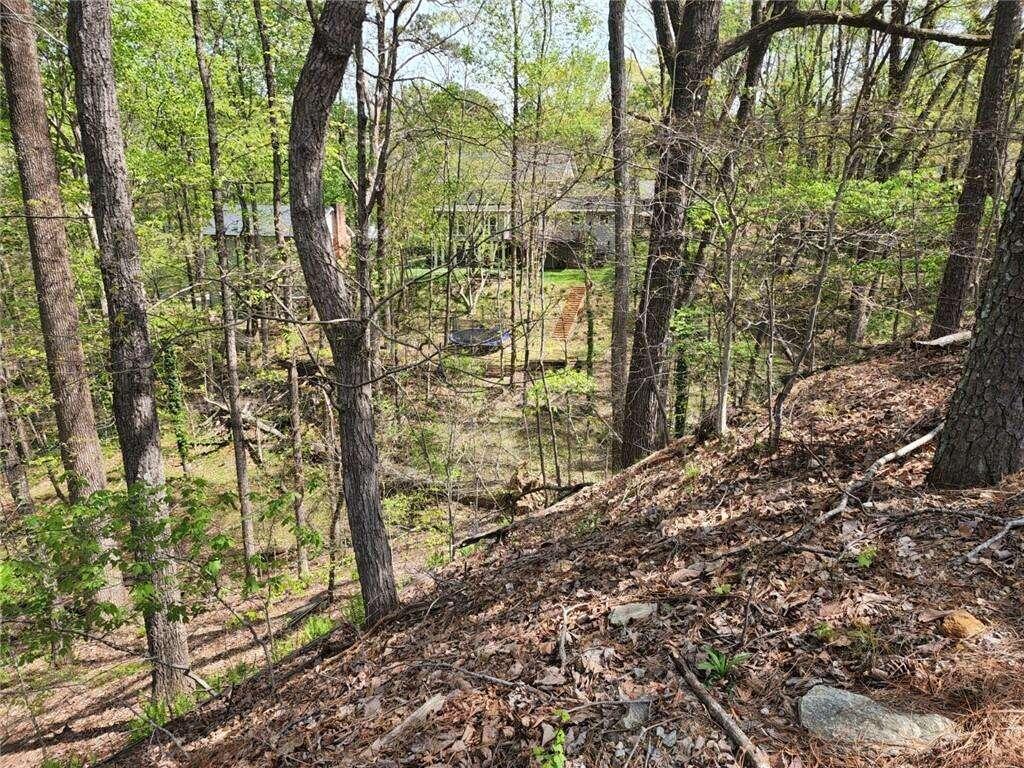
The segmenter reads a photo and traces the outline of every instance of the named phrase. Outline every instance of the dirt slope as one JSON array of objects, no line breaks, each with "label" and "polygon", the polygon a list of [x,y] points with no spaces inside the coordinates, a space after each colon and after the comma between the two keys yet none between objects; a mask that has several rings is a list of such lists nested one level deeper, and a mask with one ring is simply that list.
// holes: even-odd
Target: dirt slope
[{"label": "dirt slope", "polygon": [[[922,487],[931,448],[887,468],[852,507],[795,545],[782,546],[786,536],[836,504],[843,486],[883,454],[928,431],[938,420],[955,378],[960,358],[899,351],[802,381],[791,399],[787,440],[774,458],[762,449],[764,414],[751,414],[728,442],[676,446],[523,522],[507,540],[458,561],[439,574],[436,589],[407,597],[403,613],[369,632],[337,631],[329,642],[294,657],[274,673],[243,685],[168,729],[115,761],[118,766],[538,765],[532,750],[544,743],[549,757],[563,740],[569,766],[733,766],[732,748],[681,679],[668,654],[673,649],[693,667],[703,659],[705,647],[748,656],[730,682],[711,689],[776,766],[1024,766],[1024,746],[1019,547],[1012,535],[976,564],[959,564],[959,557],[1000,528],[999,520],[1017,515],[1018,484],[970,493],[933,493]],[[909,708],[946,713],[960,723],[963,735],[932,754],[914,757],[838,757],[834,746],[813,741],[796,723],[795,699],[821,680]],[[991,629],[980,638],[959,642],[941,633],[941,612],[966,607]],[[633,602],[658,604],[656,615],[620,628],[608,622],[611,608]],[[426,702],[437,710],[404,730],[399,725]]]}]

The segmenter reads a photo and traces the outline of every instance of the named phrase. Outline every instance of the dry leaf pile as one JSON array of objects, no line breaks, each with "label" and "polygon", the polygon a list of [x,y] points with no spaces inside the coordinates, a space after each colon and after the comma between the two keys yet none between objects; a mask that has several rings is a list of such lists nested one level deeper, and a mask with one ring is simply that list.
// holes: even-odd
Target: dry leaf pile
[{"label": "dry leaf pile", "polygon": [[[671,650],[696,670],[711,649],[735,662],[723,680],[710,680],[707,687],[776,766],[1024,766],[1024,700],[1019,543],[1013,532],[972,564],[961,557],[1019,513],[1020,479],[984,492],[934,492],[923,486],[932,446],[885,468],[844,513],[797,538],[791,534],[835,505],[845,485],[879,457],[925,433],[938,422],[958,371],[960,357],[897,351],[801,381],[789,403],[784,444],[774,457],[764,450],[764,413],[750,413],[728,442],[678,443],[629,470],[520,522],[504,541],[480,549],[441,571],[436,588],[405,596],[403,612],[362,634],[347,628],[244,685],[168,728],[118,759],[119,766],[556,766],[563,752],[568,766],[730,766],[739,764],[735,749],[711,720],[672,664]],[[836,745],[816,743],[797,725],[796,700],[822,680],[906,708],[942,712],[959,722],[963,735],[928,755],[911,756],[842,755]],[[965,611],[985,627],[964,638],[943,630],[954,611]]]}]

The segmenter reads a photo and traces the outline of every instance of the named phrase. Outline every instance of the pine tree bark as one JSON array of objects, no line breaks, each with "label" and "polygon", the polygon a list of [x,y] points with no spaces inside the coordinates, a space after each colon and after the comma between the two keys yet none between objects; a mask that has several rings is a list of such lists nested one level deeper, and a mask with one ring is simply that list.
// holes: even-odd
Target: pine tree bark
[{"label": "pine tree bark", "polygon": [[204,96],[211,179],[211,194],[221,297],[221,310],[225,350],[225,371],[237,489],[241,521],[246,573],[251,575],[257,551],[246,451],[246,440],[243,427],[236,332],[236,317],[233,292],[229,283],[230,261],[224,218],[224,206],[220,164],[219,139],[211,75],[205,52],[198,0],[191,0],[190,7],[198,71]]},{"label": "pine tree bark", "polygon": [[987,197],[994,194],[998,171],[1006,150],[1005,124],[1010,86],[1010,65],[1021,27],[1021,0],[1005,0],[996,4],[991,45],[988,52],[977,109],[969,156],[949,244],[949,254],[944,271],[930,330],[930,338],[937,338],[960,330],[966,300],[978,264],[978,240]]},{"label": "pine tree bark", "polygon": [[625,394],[628,371],[628,347],[632,231],[629,206],[628,139],[626,128],[626,112],[627,90],[625,59],[624,26],[625,0],[609,0],[608,22],[609,36],[609,62],[611,90],[612,144],[614,170],[615,226],[615,262],[611,336],[611,394],[613,430],[616,436],[612,450],[616,460],[621,459],[620,437],[623,429]]},{"label": "pine tree bark", "polygon": [[75,300],[75,284],[71,269],[57,166],[49,132],[34,29],[34,16],[29,0],[0,0],[0,42],[10,121],[18,164],[46,359],[63,464],[68,475],[70,500],[77,501],[105,487],[105,477],[84,353],[80,339],[78,310]]},{"label": "pine tree bark", "polygon": [[[147,301],[143,285],[139,243],[136,233],[114,77],[109,0],[70,0],[67,24],[69,51],[75,78],[75,91],[91,198],[100,244],[100,267],[107,295],[114,416],[128,488],[144,493],[134,510],[135,522],[165,521],[168,511],[164,491],[165,481],[154,387],[154,356],[148,328]],[[149,656],[153,663],[153,691],[157,697],[169,702],[190,691],[188,642],[183,622],[168,610],[179,606],[181,598],[176,564],[169,550],[157,542],[138,555],[150,565],[154,601],[144,611]]]},{"label": "pine tree bark", "polygon": [[963,375],[952,398],[929,478],[931,485],[960,488],[993,485],[1007,475],[1024,467],[1024,311],[1024,200],[1024,155],[1023,151],[1017,162],[1016,172],[997,242],[996,253],[981,304]]},{"label": "pine tree bark", "polygon": [[295,89],[289,143],[290,191],[295,242],[311,299],[323,323],[337,372],[337,389],[344,495],[367,618],[371,621],[383,617],[398,605],[390,547],[381,509],[377,451],[371,395],[371,359],[368,344],[367,320],[357,314],[350,281],[333,255],[324,209],[323,180],[327,122],[365,15],[364,2],[326,3],[315,27],[313,39]]},{"label": "pine tree bark", "polygon": [[621,464],[626,467],[662,446],[667,436],[666,423],[667,342],[685,241],[686,212],[698,143],[695,123],[702,118],[715,65],[721,2],[687,3],[678,27],[670,71],[673,75],[671,103],[665,126],[653,206],[648,258],[634,330],[634,339],[626,390]]}]

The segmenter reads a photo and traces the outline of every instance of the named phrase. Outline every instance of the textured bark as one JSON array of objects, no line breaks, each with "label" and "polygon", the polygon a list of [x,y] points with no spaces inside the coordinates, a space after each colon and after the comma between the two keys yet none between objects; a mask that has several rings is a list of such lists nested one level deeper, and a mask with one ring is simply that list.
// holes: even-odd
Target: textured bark
[{"label": "textured bark", "polygon": [[685,216],[698,144],[696,123],[702,119],[714,66],[721,2],[687,3],[677,34],[672,72],[674,76],[669,114],[666,119],[653,206],[648,258],[637,314],[627,387],[622,437],[622,465],[627,466],[662,446],[667,435],[664,385],[667,381],[667,344],[685,238]]},{"label": "textured bark", "polygon": [[33,12],[29,0],[0,0],[0,42],[10,119],[26,212],[26,222],[48,370],[63,466],[67,472],[70,497],[74,502],[106,486],[83,348],[80,341],[79,320],[55,156],[49,133],[35,37]]},{"label": "textured bark", "polygon": [[[139,245],[135,229],[122,132],[115,90],[109,0],[70,0],[68,16],[68,39],[91,198],[100,242],[100,267],[107,294],[114,421],[117,429],[127,485],[147,493],[134,514],[160,520],[167,517],[159,425],[154,390],[154,361],[147,320],[147,301],[143,285]],[[144,611],[148,648],[153,664],[154,695],[168,701],[190,690],[188,641],[183,623],[170,615],[167,609],[180,603],[176,563],[158,543],[139,557],[151,558],[155,604]]]},{"label": "textured bark", "polygon": [[190,6],[198,70],[204,96],[211,179],[211,196],[221,296],[221,309],[225,351],[225,371],[237,489],[242,529],[243,546],[247,574],[252,572],[253,560],[257,552],[247,461],[245,436],[243,428],[236,334],[236,317],[233,292],[229,283],[230,261],[224,219],[223,191],[221,181],[218,131],[211,75],[205,53],[198,0],[191,0]]},{"label": "textured bark", "polygon": [[977,268],[979,234],[987,197],[994,194],[998,171],[1005,154],[1006,144],[1005,127],[1010,81],[1010,65],[1021,25],[1021,0],[1005,0],[996,4],[992,41],[987,57],[977,109],[969,157],[950,240],[950,252],[945,268],[930,331],[930,338],[937,338],[958,331],[962,320],[968,291]]},{"label": "textured bark", "polygon": [[316,26],[313,39],[295,89],[289,143],[290,191],[295,241],[311,300],[325,326],[337,373],[337,391],[344,493],[360,583],[368,620],[379,619],[398,605],[390,547],[381,510],[378,465],[370,382],[371,357],[367,345],[367,321],[357,316],[349,281],[334,257],[324,213],[323,176],[327,122],[366,11],[364,2],[326,3]]},{"label": "textured bark", "polygon": [[[617,436],[622,434],[628,359],[627,355],[631,262],[631,229],[628,200],[629,181],[628,174],[628,139],[626,131],[626,107],[627,91],[625,60],[624,29],[625,0],[609,0],[608,24],[609,32],[609,64],[611,83],[612,143],[614,167],[615,225],[615,264],[611,336],[611,396],[614,432]],[[617,460],[621,458],[621,450],[617,440],[612,450]]]},{"label": "textured bark", "polygon": [[971,487],[997,484],[1004,476],[1024,468],[1024,300],[1024,156],[1023,152],[1017,162],[1016,172],[998,239],[995,258],[987,281],[963,375],[953,396],[929,478],[931,484],[944,487]]},{"label": "textured bark", "polygon": [[34,512],[35,508],[25,470],[26,461],[17,438],[16,427],[11,414],[7,394],[4,387],[0,385],[0,461],[5,479],[14,504],[14,511],[19,520]]}]

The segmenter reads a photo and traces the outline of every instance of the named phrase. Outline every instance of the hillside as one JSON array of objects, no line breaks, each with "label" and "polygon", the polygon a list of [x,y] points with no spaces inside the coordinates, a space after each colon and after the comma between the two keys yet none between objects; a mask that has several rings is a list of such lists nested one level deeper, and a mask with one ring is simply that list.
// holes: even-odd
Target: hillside
[{"label": "hillside", "polygon": [[[922,487],[931,446],[884,468],[847,511],[819,525],[803,526],[836,506],[844,487],[879,457],[929,431],[936,423],[958,372],[960,356],[888,350],[860,363],[820,373],[801,382],[790,400],[790,425],[780,453],[769,457],[761,446],[763,414],[746,414],[729,442],[677,443],[642,463],[517,524],[507,537],[439,571],[434,589],[405,595],[400,614],[363,633],[344,628],[232,691],[110,761],[116,766],[417,765],[559,765],[562,742],[568,765],[733,766],[733,748],[696,699],[669,654],[695,669],[710,647],[735,660],[730,682],[709,687],[775,766],[1024,766],[1019,600],[1013,585],[1020,574],[1019,549],[1011,534],[971,564],[961,557],[1001,528],[1017,504],[1017,484],[976,492],[933,492]],[[941,712],[956,720],[961,732],[928,754],[857,757],[809,736],[797,723],[796,700],[819,681],[862,693],[912,711]],[[966,609],[986,624],[986,632],[971,640],[956,640],[941,619],[954,609]],[[631,603],[656,604],[655,614],[618,627],[609,622],[611,609]]]}]

